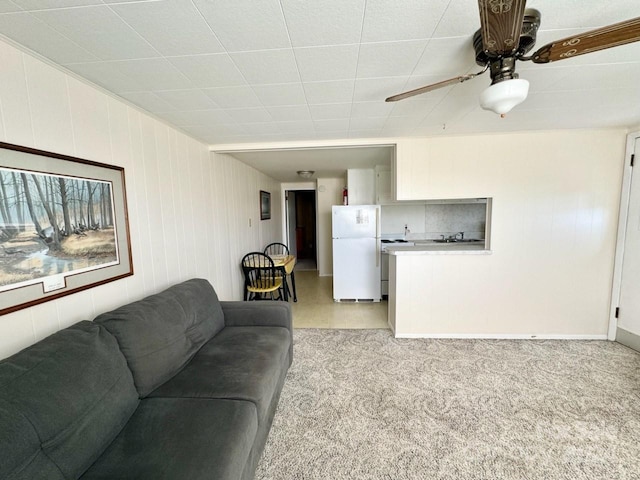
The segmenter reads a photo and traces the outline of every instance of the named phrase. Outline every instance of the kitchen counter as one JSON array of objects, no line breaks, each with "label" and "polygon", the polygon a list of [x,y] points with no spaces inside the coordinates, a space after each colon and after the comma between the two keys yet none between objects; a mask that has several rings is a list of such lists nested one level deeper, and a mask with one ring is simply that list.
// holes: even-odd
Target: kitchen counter
[{"label": "kitchen counter", "polygon": [[440,243],[431,241],[417,241],[415,245],[411,246],[400,245],[390,245],[385,247],[389,255],[421,255],[444,254],[452,254],[456,255],[469,254],[492,254],[491,250],[485,249],[485,242]]}]

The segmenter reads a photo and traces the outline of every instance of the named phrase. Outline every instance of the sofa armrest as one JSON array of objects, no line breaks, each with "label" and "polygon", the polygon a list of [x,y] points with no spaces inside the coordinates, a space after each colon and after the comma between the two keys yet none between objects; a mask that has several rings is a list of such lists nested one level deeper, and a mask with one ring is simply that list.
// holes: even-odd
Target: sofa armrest
[{"label": "sofa armrest", "polygon": [[290,305],[284,302],[262,301],[246,302],[248,301],[220,301],[224,315],[225,326],[280,326],[292,330],[292,317]]},{"label": "sofa armrest", "polygon": [[236,326],[273,326],[287,328],[289,331],[290,340],[288,360],[288,364],[291,365],[293,360],[293,338],[292,315],[290,305],[284,302],[262,301],[256,301],[252,302],[244,301],[221,301],[220,304],[224,314],[225,326],[233,327]]}]

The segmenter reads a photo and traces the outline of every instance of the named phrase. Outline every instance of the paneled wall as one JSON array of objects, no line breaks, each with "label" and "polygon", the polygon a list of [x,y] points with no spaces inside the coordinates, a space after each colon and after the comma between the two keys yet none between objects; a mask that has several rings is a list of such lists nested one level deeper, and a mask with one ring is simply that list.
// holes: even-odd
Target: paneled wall
[{"label": "paneled wall", "polygon": [[272,220],[259,221],[259,189],[271,191],[273,206],[280,206],[280,186],[271,179],[227,156],[210,154],[207,146],[83,82],[7,44],[0,43],[0,140],[7,142],[125,167],[134,276],[0,317],[0,359],[62,328],[160,290],[176,282],[196,276],[210,279],[222,299],[240,299],[242,286],[239,262],[244,251],[262,249],[269,241],[279,241],[281,236],[281,217],[279,208],[272,209]]},{"label": "paneled wall", "polygon": [[399,335],[435,336],[440,335],[605,338],[607,333],[626,132],[622,130],[575,130],[406,140],[399,144],[397,163],[400,197],[407,199],[492,197],[491,255],[431,255],[397,257],[397,286],[402,298],[397,299],[395,313]]}]

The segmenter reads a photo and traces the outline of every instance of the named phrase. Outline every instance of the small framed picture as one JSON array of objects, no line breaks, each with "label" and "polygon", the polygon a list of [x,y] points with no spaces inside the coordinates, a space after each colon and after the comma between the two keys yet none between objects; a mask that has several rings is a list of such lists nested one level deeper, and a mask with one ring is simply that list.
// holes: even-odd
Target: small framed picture
[{"label": "small framed picture", "polygon": [[260,191],[260,216],[261,220],[267,220],[271,218],[271,207],[270,192]]}]

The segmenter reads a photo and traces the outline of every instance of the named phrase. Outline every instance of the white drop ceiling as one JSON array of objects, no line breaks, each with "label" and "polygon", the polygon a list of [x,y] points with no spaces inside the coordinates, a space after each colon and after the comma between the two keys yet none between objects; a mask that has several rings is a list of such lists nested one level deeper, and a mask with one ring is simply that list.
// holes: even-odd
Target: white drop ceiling
[{"label": "white drop ceiling", "polygon": [[[627,127],[640,126],[640,42],[546,65],[519,62],[517,69],[521,77],[530,81],[530,97],[503,119],[478,107],[478,94],[491,83],[487,74],[468,82],[393,104],[383,102],[387,96],[461,74],[478,71],[471,43],[472,34],[479,26],[477,0],[0,0],[0,34],[122,97],[208,144],[232,144],[499,132],[560,128]],[[543,12],[537,47],[575,33],[640,16],[639,0],[531,0],[527,5]]]}]

